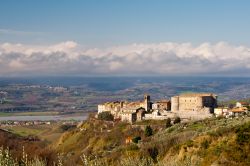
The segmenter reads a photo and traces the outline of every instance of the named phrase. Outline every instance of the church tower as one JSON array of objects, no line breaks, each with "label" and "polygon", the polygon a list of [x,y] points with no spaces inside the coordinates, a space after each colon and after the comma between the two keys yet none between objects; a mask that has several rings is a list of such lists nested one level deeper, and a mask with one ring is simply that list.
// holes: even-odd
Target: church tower
[{"label": "church tower", "polygon": [[146,111],[149,111],[150,109],[150,96],[147,94],[145,94],[144,97],[144,107]]}]

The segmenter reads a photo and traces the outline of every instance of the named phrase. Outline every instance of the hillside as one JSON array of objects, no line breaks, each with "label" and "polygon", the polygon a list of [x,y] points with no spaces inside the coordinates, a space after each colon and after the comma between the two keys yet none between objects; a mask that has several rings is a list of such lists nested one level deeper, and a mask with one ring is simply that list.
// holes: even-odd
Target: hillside
[{"label": "hillside", "polygon": [[[98,120],[91,118],[80,125],[75,129],[65,133],[55,146],[57,150],[65,155],[65,165],[69,165],[73,163],[94,163],[97,165],[151,165],[155,164],[162,165],[234,165],[250,165],[250,117],[242,117],[240,118],[229,119],[219,118],[207,119],[200,121],[196,121],[185,123],[176,124],[168,128],[165,127],[165,121],[145,121],[134,125],[118,122],[107,122]],[[147,137],[144,132],[145,128],[149,123],[153,130],[153,135]],[[141,136],[141,141],[138,143],[131,142],[132,139]]]},{"label": "hillside", "polygon": [[[47,165],[54,165],[55,161],[57,161],[57,154],[53,149],[49,148],[45,142],[40,140],[38,137],[32,136],[28,136],[26,137],[11,133],[4,130],[0,129],[0,155],[3,155],[2,150],[5,149],[9,149],[11,156],[19,161],[22,159],[24,151],[26,155],[27,153],[28,158],[31,159],[37,158],[45,160]],[[2,161],[0,160],[0,162],[4,162]]]}]

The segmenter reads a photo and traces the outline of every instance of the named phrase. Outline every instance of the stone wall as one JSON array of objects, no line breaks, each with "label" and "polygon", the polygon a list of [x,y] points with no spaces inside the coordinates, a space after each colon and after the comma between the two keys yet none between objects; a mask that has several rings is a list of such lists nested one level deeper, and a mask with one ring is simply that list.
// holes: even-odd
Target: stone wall
[{"label": "stone wall", "polygon": [[205,107],[214,108],[217,106],[217,100],[215,95],[211,94],[184,94],[186,95],[175,96],[171,98],[171,111],[175,112],[182,111],[198,111]]},{"label": "stone wall", "polygon": [[185,96],[183,97],[179,97],[179,110],[184,111],[184,110],[187,111],[195,111],[200,110],[203,106],[202,97],[190,96],[192,97]]}]

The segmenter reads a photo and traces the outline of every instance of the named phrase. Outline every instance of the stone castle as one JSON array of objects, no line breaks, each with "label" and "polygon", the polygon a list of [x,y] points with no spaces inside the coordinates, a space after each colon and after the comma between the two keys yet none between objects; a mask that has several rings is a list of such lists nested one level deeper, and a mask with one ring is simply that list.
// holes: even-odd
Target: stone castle
[{"label": "stone castle", "polygon": [[192,93],[188,94],[182,94],[178,96],[171,97],[171,101],[169,100],[163,100],[152,102],[149,95],[144,95],[144,101],[137,101],[133,102],[123,101],[109,102],[102,104],[98,105],[98,114],[104,112],[108,111],[113,115],[115,119],[119,119],[123,121],[127,121],[131,123],[138,121],[150,119],[163,119],[172,118],[178,116],[182,118],[191,119],[201,119],[211,117],[215,108],[217,107],[217,96],[213,94],[209,93]]},{"label": "stone castle", "polygon": [[194,119],[200,119],[205,118],[211,116],[214,111],[214,107],[215,109],[217,106],[217,96],[213,94],[209,93],[198,93],[194,94],[182,94],[178,96],[171,97],[171,111],[177,115],[184,118],[188,118],[190,117]]}]

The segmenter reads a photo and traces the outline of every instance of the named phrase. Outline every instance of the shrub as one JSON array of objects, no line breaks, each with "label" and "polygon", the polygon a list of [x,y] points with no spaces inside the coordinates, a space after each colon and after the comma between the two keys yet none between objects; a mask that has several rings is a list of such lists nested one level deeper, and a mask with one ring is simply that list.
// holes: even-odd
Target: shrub
[{"label": "shrub", "polygon": [[139,149],[139,147],[137,145],[133,144],[132,144],[128,146],[127,149],[127,150],[131,151],[135,151]]},{"label": "shrub", "polygon": [[30,155],[29,157],[23,150],[23,155],[21,159],[19,160],[13,158],[10,152],[9,148],[5,149],[2,147],[0,147],[0,166],[15,166],[19,165],[26,166],[43,166],[47,165],[46,162],[36,157],[29,159]]},{"label": "shrub", "polygon": [[151,158],[145,157],[138,157],[130,156],[128,157],[122,158],[119,164],[117,165],[128,166],[150,166],[154,165],[154,164]]},{"label": "shrub", "polygon": [[148,152],[150,156],[153,160],[155,163],[157,161],[157,157],[159,153],[157,148],[155,147],[151,148],[150,149],[149,147]]},{"label": "shrub", "polygon": [[243,125],[237,129],[236,130],[237,136],[236,140],[238,144],[250,143],[250,123],[247,123]]},{"label": "shrub", "polygon": [[135,137],[132,139],[132,142],[136,143],[140,142],[138,141],[141,140],[141,137],[139,136]]},{"label": "shrub", "polygon": [[153,131],[151,127],[150,126],[146,126],[145,131],[145,136],[148,137],[152,135],[153,135]]},{"label": "shrub", "polygon": [[176,124],[181,122],[181,121],[180,117],[177,117],[175,118],[173,123]]},{"label": "shrub", "polygon": [[109,112],[102,112],[98,114],[98,119],[108,121],[113,121],[114,120],[114,116]]},{"label": "shrub", "polygon": [[187,147],[192,147],[194,144],[195,143],[191,140],[188,140],[186,143]]},{"label": "shrub", "polygon": [[203,149],[207,149],[209,146],[209,141],[205,139],[205,140],[201,142],[201,146]]},{"label": "shrub", "polygon": [[67,131],[75,128],[76,126],[77,125],[72,125],[67,124],[60,126],[60,127],[62,131]]},{"label": "shrub", "polygon": [[172,126],[171,123],[171,119],[169,118],[167,118],[166,123],[166,128],[168,128]]}]

